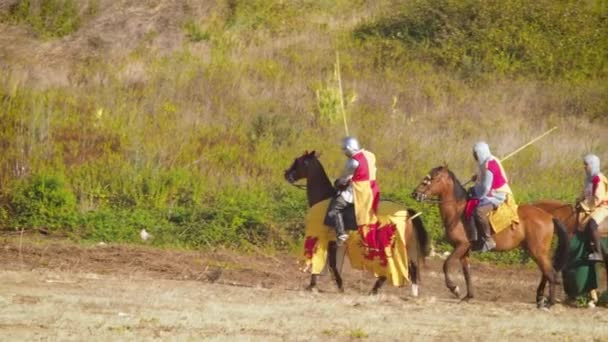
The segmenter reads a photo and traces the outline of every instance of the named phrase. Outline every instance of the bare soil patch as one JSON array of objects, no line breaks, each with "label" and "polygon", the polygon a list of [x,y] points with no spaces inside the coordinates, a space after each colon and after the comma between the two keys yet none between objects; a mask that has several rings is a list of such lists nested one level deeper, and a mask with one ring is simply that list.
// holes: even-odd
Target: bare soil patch
[{"label": "bare soil patch", "polygon": [[245,255],[222,249],[205,252],[166,250],[143,246],[107,245],[77,245],[65,240],[46,237],[6,235],[0,238],[0,254],[3,266],[0,270],[0,335],[3,340],[57,339],[64,340],[166,339],[253,340],[444,340],[524,338],[528,340],[588,340],[608,338],[608,317],[603,309],[586,310],[557,305],[549,311],[535,309],[534,298],[539,275],[536,269],[527,265],[507,267],[475,262],[473,268],[477,299],[465,304],[452,297],[443,284],[440,258],[429,260],[423,271],[423,282],[419,299],[411,297],[407,288],[384,287],[380,296],[366,296],[374,281],[370,275],[344,267],[346,293],[338,294],[329,276],[322,277],[318,294],[302,290],[308,281],[308,274],[300,272],[297,258],[287,254],[265,255],[261,253]]}]

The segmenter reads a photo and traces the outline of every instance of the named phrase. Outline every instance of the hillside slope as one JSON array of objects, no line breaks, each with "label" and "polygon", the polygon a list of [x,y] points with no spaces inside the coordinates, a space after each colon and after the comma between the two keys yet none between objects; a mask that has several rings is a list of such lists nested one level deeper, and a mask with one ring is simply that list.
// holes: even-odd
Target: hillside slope
[{"label": "hillside slope", "polygon": [[582,5],[544,0],[532,3],[521,0],[496,3],[481,1],[398,1],[164,0],[12,0],[0,2],[0,134],[0,225],[6,229],[41,227],[95,240],[134,241],[143,227],[157,236],[154,243],[193,246],[232,244],[242,247],[262,244],[284,248],[300,239],[306,202],[303,193],[285,183],[282,172],[306,150],[317,150],[331,179],[340,172],[343,160],[338,144],[347,129],[377,155],[382,195],[423,210],[434,239],[442,240],[436,212],[411,201],[409,193],[430,168],[445,163],[464,181],[475,169],[470,150],[475,141],[487,140],[496,156],[504,156],[556,125],[558,130],[510,159],[505,166],[519,202],[551,197],[570,201],[578,194],[583,176],[580,157],[591,152],[608,161],[608,30],[606,9],[590,0]]}]

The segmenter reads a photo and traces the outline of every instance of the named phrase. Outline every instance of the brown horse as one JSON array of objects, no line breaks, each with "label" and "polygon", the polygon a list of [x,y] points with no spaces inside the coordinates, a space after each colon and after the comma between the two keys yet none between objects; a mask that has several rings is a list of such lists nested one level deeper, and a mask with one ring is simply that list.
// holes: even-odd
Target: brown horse
[{"label": "brown horse", "polygon": [[[579,224],[579,216],[582,214],[572,204],[555,200],[542,200],[530,204],[544,210],[556,218],[565,223],[569,236],[570,236],[585,228]],[[601,248],[602,255],[607,277],[606,278],[608,288],[608,252]]]},{"label": "brown horse", "polygon": [[[290,168],[285,171],[284,176],[287,181],[292,184],[298,180],[302,179],[306,179],[306,190],[309,207],[334,196],[336,192],[315,152],[313,151],[296,158]],[[417,297],[418,291],[418,286],[420,282],[420,265],[428,255],[430,251],[430,246],[427,233],[420,218],[416,217],[407,221],[405,234],[406,246],[416,246],[416,248],[407,248],[409,261],[408,266],[408,270],[412,285],[412,294]],[[337,246],[335,240],[329,242],[327,247],[329,266],[339,290],[343,292],[343,282],[337,266]],[[370,294],[376,294],[386,280],[386,277],[380,276],[376,281]],[[307,289],[311,290],[315,288],[317,283],[318,274],[311,274],[311,279]],[[408,213],[411,217],[416,214],[415,210],[408,209]]]},{"label": "brown horse", "polygon": [[540,200],[529,204],[544,210],[564,223],[564,224],[570,237],[571,236],[576,233],[576,230],[583,227],[579,227],[578,220],[577,211],[573,205],[569,203],[564,202],[555,200]]},{"label": "brown horse", "polygon": [[[563,224],[544,211],[530,205],[521,205],[517,208],[520,222],[511,229],[506,229],[493,236],[496,242],[496,251],[507,251],[520,246],[526,248],[542,272],[542,278],[537,290],[536,302],[539,307],[544,306],[544,290],[546,282],[550,282],[549,299],[549,305],[555,304],[555,286],[557,282],[556,275],[566,264],[568,249],[568,237]],[[450,267],[456,260],[460,261],[467,286],[467,293],[463,299],[467,300],[474,297],[470,273],[469,256],[471,245],[466,235],[464,212],[467,199],[467,192],[451,171],[445,166],[433,168],[416,188],[411,195],[419,201],[424,201],[433,196],[437,196],[441,218],[444,226],[446,238],[454,248],[452,252],[445,261],[443,267],[446,285],[453,294],[460,297],[459,289],[450,278]],[[550,255],[551,240],[555,232],[558,237],[558,244],[552,266]]]}]

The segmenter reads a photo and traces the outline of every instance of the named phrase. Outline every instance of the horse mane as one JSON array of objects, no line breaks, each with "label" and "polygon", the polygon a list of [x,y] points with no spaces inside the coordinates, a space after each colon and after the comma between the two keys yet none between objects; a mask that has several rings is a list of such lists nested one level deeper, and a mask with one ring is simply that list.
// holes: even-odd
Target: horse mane
[{"label": "horse mane", "polygon": [[318,155],[315,151],[309,152],[311,153],[306,153],[303,157],[310,162],[314,163],[314,167],[316,170],[316,175],[312,176],[317,179],[320,192],[321,200],[330,198],[335,195],[336,191],[325,170],[321,162],[318,157]]},{"label": "horse mane", "polygon": [[445,168],[448,173],[454,184],[454,197],[458,200],[464,200],[468,198],[467,192],[463,185],[462,184],[451,170],[446,167]]},{"label": "horse mane", "polygon": [[331,185],[331,182],[323,166],[318,157],[318,154],[314,151],[313,151],[309,153],[304,157],[307,159],[314,161],[318,166],[320,174],[324,177],[331,186],[333,189],[333,185]]}]

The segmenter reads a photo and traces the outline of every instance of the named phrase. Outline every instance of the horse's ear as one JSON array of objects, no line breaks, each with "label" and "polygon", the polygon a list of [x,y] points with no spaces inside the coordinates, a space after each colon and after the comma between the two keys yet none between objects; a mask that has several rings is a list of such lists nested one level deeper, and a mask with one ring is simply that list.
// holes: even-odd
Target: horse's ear
[{"label": "horse's ear", "polygon": [[321,154],[320,152],[313,151],[314,155],[317,159],[320,158]]}]

